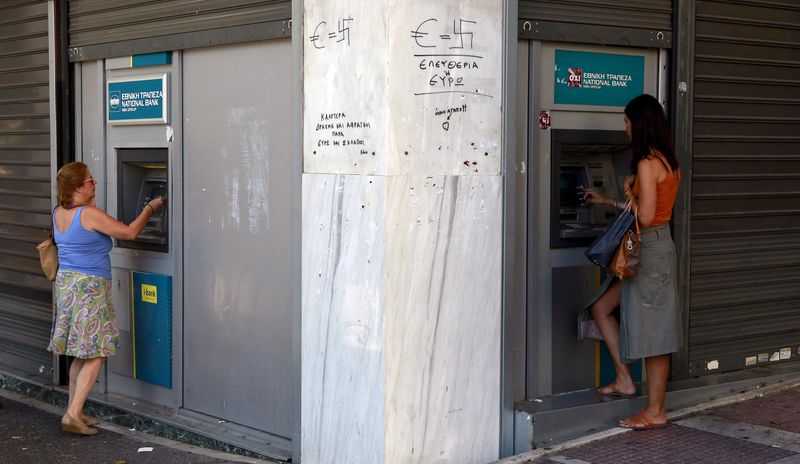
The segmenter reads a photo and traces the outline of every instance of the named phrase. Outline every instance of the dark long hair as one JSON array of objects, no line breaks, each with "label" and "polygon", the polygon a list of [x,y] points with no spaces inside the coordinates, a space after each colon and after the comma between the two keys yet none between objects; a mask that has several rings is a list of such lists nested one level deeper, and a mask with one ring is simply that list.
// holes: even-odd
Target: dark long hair
[{"label": "dark long hair", "polygon": [[637,174],[639,161],[648,157],[653,149],[659,151],[665,158],[674,171],[680,166],[674,153],[670,128],[663,109],[657,99],[650,95],[644,94],[632,99],[625,108],[624,112],[630,122],[631,128],[631,136],[632,156],[630,168],[633,175]]}]

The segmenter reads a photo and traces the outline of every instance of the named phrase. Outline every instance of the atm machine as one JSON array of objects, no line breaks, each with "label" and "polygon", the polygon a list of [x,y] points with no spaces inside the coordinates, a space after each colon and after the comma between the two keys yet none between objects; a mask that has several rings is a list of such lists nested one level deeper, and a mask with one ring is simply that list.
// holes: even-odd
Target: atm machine
[{"label": "atm machine", "polygon": [[[577,337],[577,316],[605,277],[604,272],[587,260],[584,250],[618,213],[610,206],[585,204],[579,188],[589,187],[605,192],[613,198],[623,198],[622,185],[628,173],[631,153],[624,123],[624,107],[630,99],[642,93],[654,95],[662,101],[666,75],[666,56],[658,50],[559,43],[533,42],[520,43],[520,60],[527,59],[530,66],[520,67],[518,92],[527,105],[521,105],[520,115],[528,124],[519,139],[521,161],[530,167],[527,174],[527,195],[518,208],[524,209],[527,256],[526,294],[527,346],[525,388],[527,399],[554,397],[592,391],[594,387],[614,380],[614,370],[603,343],[592,340],[579,341]],[[640,366],[634,366],[635,376],[639,374]]]},{"label": "atm machine", "polygon": [[[85,136],[83,143],[83,153],[105,153],[98,160],[85,156],[95,172],[104,172],[106,191],[104,210],[123,223],[129,224],[139,216],[148,202],[157,197],[168,197],[164,208],[151,214],[142,231],[131,240],[116,240],[110,253],[112,272],[112,295],[121,342],[117,355],[110,357],[100,384],[103,391],[141,400],[150,404],[176,409],[181,405],[180,371],[181,347],[180,337],[182,297],[181,287],[182,237],[181,210],[182,203],[181,166],[182,141],[180,124],[173,125],[173,121],[181,121],[181,104],[179,87],[181,80],[180,63],[172,61],[172,51],[150,56],[149,62],[138,64],[130,57],[101,60],[101,73],[82,71],[81,78],[84,98],[81,102]],[[105,106],[104,114],[98,116],[94,111],[98,103]],[[99,102],[92,99],[102,96]]]}]

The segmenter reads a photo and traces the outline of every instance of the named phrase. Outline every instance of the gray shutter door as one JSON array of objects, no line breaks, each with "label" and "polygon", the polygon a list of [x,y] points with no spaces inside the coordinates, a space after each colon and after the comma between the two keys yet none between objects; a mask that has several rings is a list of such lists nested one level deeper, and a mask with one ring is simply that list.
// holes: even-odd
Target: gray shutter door
[{"label": "gray shutter door", "polygon": [[696,5],[693,151],[690,244],[689,352],[690,374],[696,375],[800,360],[800,3],[788,0],[764,2],[700,0]]},{"label": "gray shutter door", "polygon": [[672,0],[579,0],[572,1],[558,0],[519,0],[519,19],[525,19],[549,22],[569,23],[599,26],[610,26],[626,28],[635,28],[668,31],[672,31]]},{"label": "gray shutter door", "polygon": [[519,35],[520,39],[560,42],[601,44],[653,48],[672,48],[673,0],[639,0],[621,1],[599,0],[519,0]]},{"label": "gray shutter door", "polygon": [[46,351],[51,325],[52,284],[42,276],[35,244],[49,236],[51,194],[50,137],[49,124],[48,9],[46,1],[8,1],[0,5],[0,364],[49,378],[52,356]]},{"label": "gray shutter door", "polygon": [[69,57],[71,61],[77,61],[208,46],[227,44],[291,36],[291,0],[69,0]]}]

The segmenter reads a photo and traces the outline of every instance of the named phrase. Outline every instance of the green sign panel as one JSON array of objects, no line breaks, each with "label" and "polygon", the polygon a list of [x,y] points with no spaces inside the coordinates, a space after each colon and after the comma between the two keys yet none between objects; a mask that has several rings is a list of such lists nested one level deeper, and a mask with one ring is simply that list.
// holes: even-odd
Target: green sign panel
[{"label": "green sign panel", "polygon": [[625,106],[633,98],[644,92],[644,56],[587,52],[556,49],[555,53],[554,104],[609,106]]},{"label": "green sign panel", "polygon": [[141,76],[110,80],[107,86],[107,111],[108,122],[112,124],[162,124],[167,122],[167,77],[165,73],[157,76]]}]

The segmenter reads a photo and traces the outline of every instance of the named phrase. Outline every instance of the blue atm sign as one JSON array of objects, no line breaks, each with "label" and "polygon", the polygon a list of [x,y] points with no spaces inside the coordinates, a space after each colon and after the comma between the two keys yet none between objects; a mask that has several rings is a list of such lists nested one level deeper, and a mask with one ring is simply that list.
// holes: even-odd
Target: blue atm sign
[{"label": "blue atm sign", "polygon": [[609,106],[625,106],[633,98],[644,92],[644,55],[631,55],[600,53],[556,49],[555,53],[554,104]]},{"label": "blue atm sign", "polygon": [[107,119],[110,124],[167,124],[167,74],[141,76],[115,79],[108,82],[107,87]]}]

